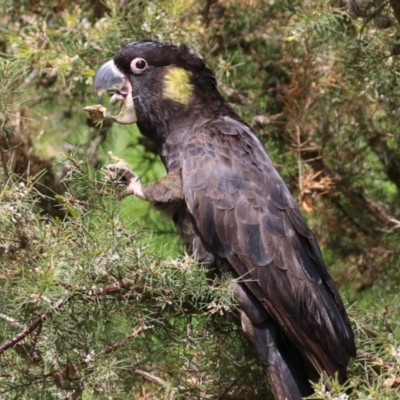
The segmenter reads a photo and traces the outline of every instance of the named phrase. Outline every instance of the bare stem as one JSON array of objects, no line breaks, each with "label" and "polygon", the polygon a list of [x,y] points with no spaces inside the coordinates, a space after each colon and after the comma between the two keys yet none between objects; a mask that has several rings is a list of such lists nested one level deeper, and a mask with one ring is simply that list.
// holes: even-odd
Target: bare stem
[{"label": "bare stem", "polygon": [[301,134],[300,129],[298,124],[296,124],[297,147],[298,159],[298,171],[299,177],[298,175],[298,180],[299,190],[301,194],[302,192],[302,165],[301,150],[302,152],[301,145]]},{"label": "bare stem", "polygon": [[149,381],[157,384],[164,387],[167,386],[167,382],[160,378],[150,373],[140,369],[136,369],[135,368],[134,373],[143,377],[147,380]]},{"label": "bare stem", "polygon": [[11,325],[14,326],[21,328],[24,328],[24,325],[20,323],[16,320],[13,318],[6,315],[2,313],[0,313],[0,318],[4,320]]},{"label": "bare stem", "polygon": [[[8,349],[12,347],[16,344],[22,340],[36,329],[42,323],[47,320],[48,316],[47,314],[43,314],[36,318],[30,325],[26,327],[19,333],[9,340],[0,345],[0,355],[4,353]],[[68,297],[59,300],[54,307],[54,311],[59,309],[68,301]]]},{"label": "bare stem", "polygon": [[115,350],[122,345],[130,340],[134,339],[143,332],[148,329],[150,329],[154,326],[140,326],[134,330],[133,331],[130,335],[108,347],[103,353],[108,354]]}]

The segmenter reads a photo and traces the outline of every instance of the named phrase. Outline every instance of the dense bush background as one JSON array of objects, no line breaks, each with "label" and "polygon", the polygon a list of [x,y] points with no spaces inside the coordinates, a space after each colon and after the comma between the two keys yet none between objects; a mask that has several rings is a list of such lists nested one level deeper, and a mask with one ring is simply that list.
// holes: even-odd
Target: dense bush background
[{"label": "dense bush background", "polygon": [[[107,163],[109,150],[128,161],[146,183],[163,175],[163,167],[134,126],[94,126],[81,109],[97,102],[91,91],[95,70],[123,45],[137,39],[148,38],[182,44],[202,56],[217,75],[220,90],[245,120],[251,122],[268,148],[268,152],[302,208],[302,212],[318,238],[327,263],[345,299],[356,331],[359,351],[350,369],[351,398],[394,399],[400,397],[400,328],[399,323],[400,239],[400,104],[399,99],[400,9],[396,1],[338,0],[309,0],[105,1],[0,0],[0,167],[0,397],[6,399],[270,399],[266,379],[253,353],[239,334],[229,280],[211,280],[185,252],[171,224],[138,199],[117,200],[115,189],[107,184],[100,168]],[[347,398],[344,389],[334,383],[331,394],[318,385],[315,398]]]}]

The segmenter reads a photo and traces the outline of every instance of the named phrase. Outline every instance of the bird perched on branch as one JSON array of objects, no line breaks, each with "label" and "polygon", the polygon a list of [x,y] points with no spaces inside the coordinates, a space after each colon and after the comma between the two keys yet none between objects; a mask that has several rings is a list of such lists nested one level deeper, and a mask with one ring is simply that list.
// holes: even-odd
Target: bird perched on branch
[{"label": "bird perched on branch", "polygon": [[339,381],[344,382],[349,361],[356,353],[353,333],[339,293],[327,270],[315,238],[303,219],[298,208],[255,133],[232,109],[218,91],[214,74],[205,65],[203,60],[184,49],[170,44],[145,40],[131,43],[119,50],[112,59],[99,68],[94,81],[95,90],[99,96],[109,91],[111,104],[122,103],[119,115],[107,116],[122,124],[137,123],[141,133],[153,143],[165,166],[167,173],[160,181],[144,185],[126,163],[121,161],[106,167],[110,173],[126,181],[125,195],[135,195],[152,203],[171,217],[190,251],[202,262],[242,280],[235,284],[234,293],[241,310],[241,324],[244,332],[267,371],[275,398],[293,400],[312,394],[310,381],[316,381],[323,373],[333,377],[337,374]]}]

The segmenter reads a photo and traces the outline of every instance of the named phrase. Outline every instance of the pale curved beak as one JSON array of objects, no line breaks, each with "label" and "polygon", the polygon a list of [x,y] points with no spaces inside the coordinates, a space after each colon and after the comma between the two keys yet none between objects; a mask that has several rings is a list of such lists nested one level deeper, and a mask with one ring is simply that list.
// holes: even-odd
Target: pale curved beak
[{"label": "pale curved beak", "polygon": [[94,89],[99,100],[101,102],[103,96],[106,92],[110,94],[110,104],[113,105],[121,101],[122,105],[118,115],[111,115],[111,118],[116,122],[122,124],[132,124],[137,122],[137,118],[132,93],[132,86],[129,80],[116,66],[113,60],[109,60],[98,69],[94,81]]}]

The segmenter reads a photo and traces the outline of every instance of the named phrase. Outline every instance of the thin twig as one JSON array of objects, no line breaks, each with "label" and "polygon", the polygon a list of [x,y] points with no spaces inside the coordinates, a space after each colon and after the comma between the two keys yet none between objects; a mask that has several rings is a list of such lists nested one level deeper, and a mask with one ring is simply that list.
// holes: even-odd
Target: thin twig
[{"label": "thin twig", "polygon": [[132,333],[123,339],[113,344],[106,349],[105,348],[104,354],[108,354],[115,350],[126,342],[135,338],[143,332],[148,329],[150,329],[154,327],[152,326],[139,326],[139,327],[135,329]]},{"label": "thin twig", "polygon": [[400,229],[400,221],[394,218],[392,218],[388,221],[394,224],[395,225],[386,231],[389,232],[389,233],[397,229]]},{"label": "thin twig", "polygon": [[302,152],[301,145],[301,134],[300,129],[298,124],[296,124],[297,147],[298,159],[298,171],[299,177],[298,175],[299,189],[300,193],[302,193],[302,186],[303,188],[302,181],[302,165],[301,150]]},{"label": "thin twig", "polygon": [[22,241],[18,239],[4,238],[6,237],[0,237],[0,240],[3,241],[8,241],[12,242],[19,243]]},{"label": "thin twig", "polygon": [[344,184],[344,180],[338,172],[326,166],[322,158],[319,158],[320,154],[315,151],[302,151],[303,160],[307,160],[307,164],[311,166],[315,172],[321,172],[321,177],[329,177],[335,186],[337,190],[343,193],[354,203],[356,203],[367,209],[370,214],[376,219],[390,228],[397,229],[400,225],[400,221],[395,218],[379,205],[375,202],[365,197],[363,193],[358,191],[351,186]]},{"label": "thin twig", "polygon": [[400,371],[400,367],[399,367],[395,365],[390,365],[384,362],[381,358],[376,356],[373,354],[362,350],[358,350],[358,358],[362,357],[369,361],[373,362],[374,363],[373,367],[379,368],[380,370],[393,371]]},{"label": "thin twig", "polygon": [[133,287],[135,282],[129,281],[124,280],[120,280],[114,283],[112,283],[102,287],[93,287],[89,290],[87,294],[91,296],[97,296],[103,294],[109,294],[120,291],[122,289],[127,289]]},{"label": "thin twig", "polygon": [[[22,340],[31,333],[43,322],[47,320],[48,314],[45,313],[36,318],[33,323],[32,323],[11,339],[7,341],[0,345],[0,355],[4,353],[8,349],[12,347],[16,344]],[[64,297],[66,298],[61,299],[56,303],[54,307],[54,311],[60,309],[67,301],[69,297]]]},{"label": "thin twig", "polygon": [[396,0],[389,0],[389,2],[393,10],[395,17],[399,24],[400,24],[400,5],[398,1]]},{"label": "thin twig", "polygon": [[82,392],[84,387],[83,384],[80,384],[72,393],[64,398],[64,400],[74,400],[78,399],[78,397]]},{"label": "thin twig", "polygon": [[231,382],[230,383],[216,398],[216,400],[221,400],[237,383],[243,376],[247,368],[247,366],[243,366],[239,371],[239,373],[237,377]]},{"label": "thin twig", "polygon": [[160,378],[150,373],[140,369],[136,369],[135,368],[134,373],[143,377],[147,380],[151,382],[155,383],[161,386],[166,387],[168,383],[161,378]]},{"label": "thin twig", "polygon": [[220,85],[219,88],[231,101],[241,105],[243,105],[249,108],[254,110],[257,108],[255,104],[244,95],[238,91],[226,85]]},{"label": "thin twig", "polygon": [[2,313],[0,313],[0,318],[4,320],[11,325],[14,326],[21,328],[22,328],[26,327],[13,318],[6,315]]}]

